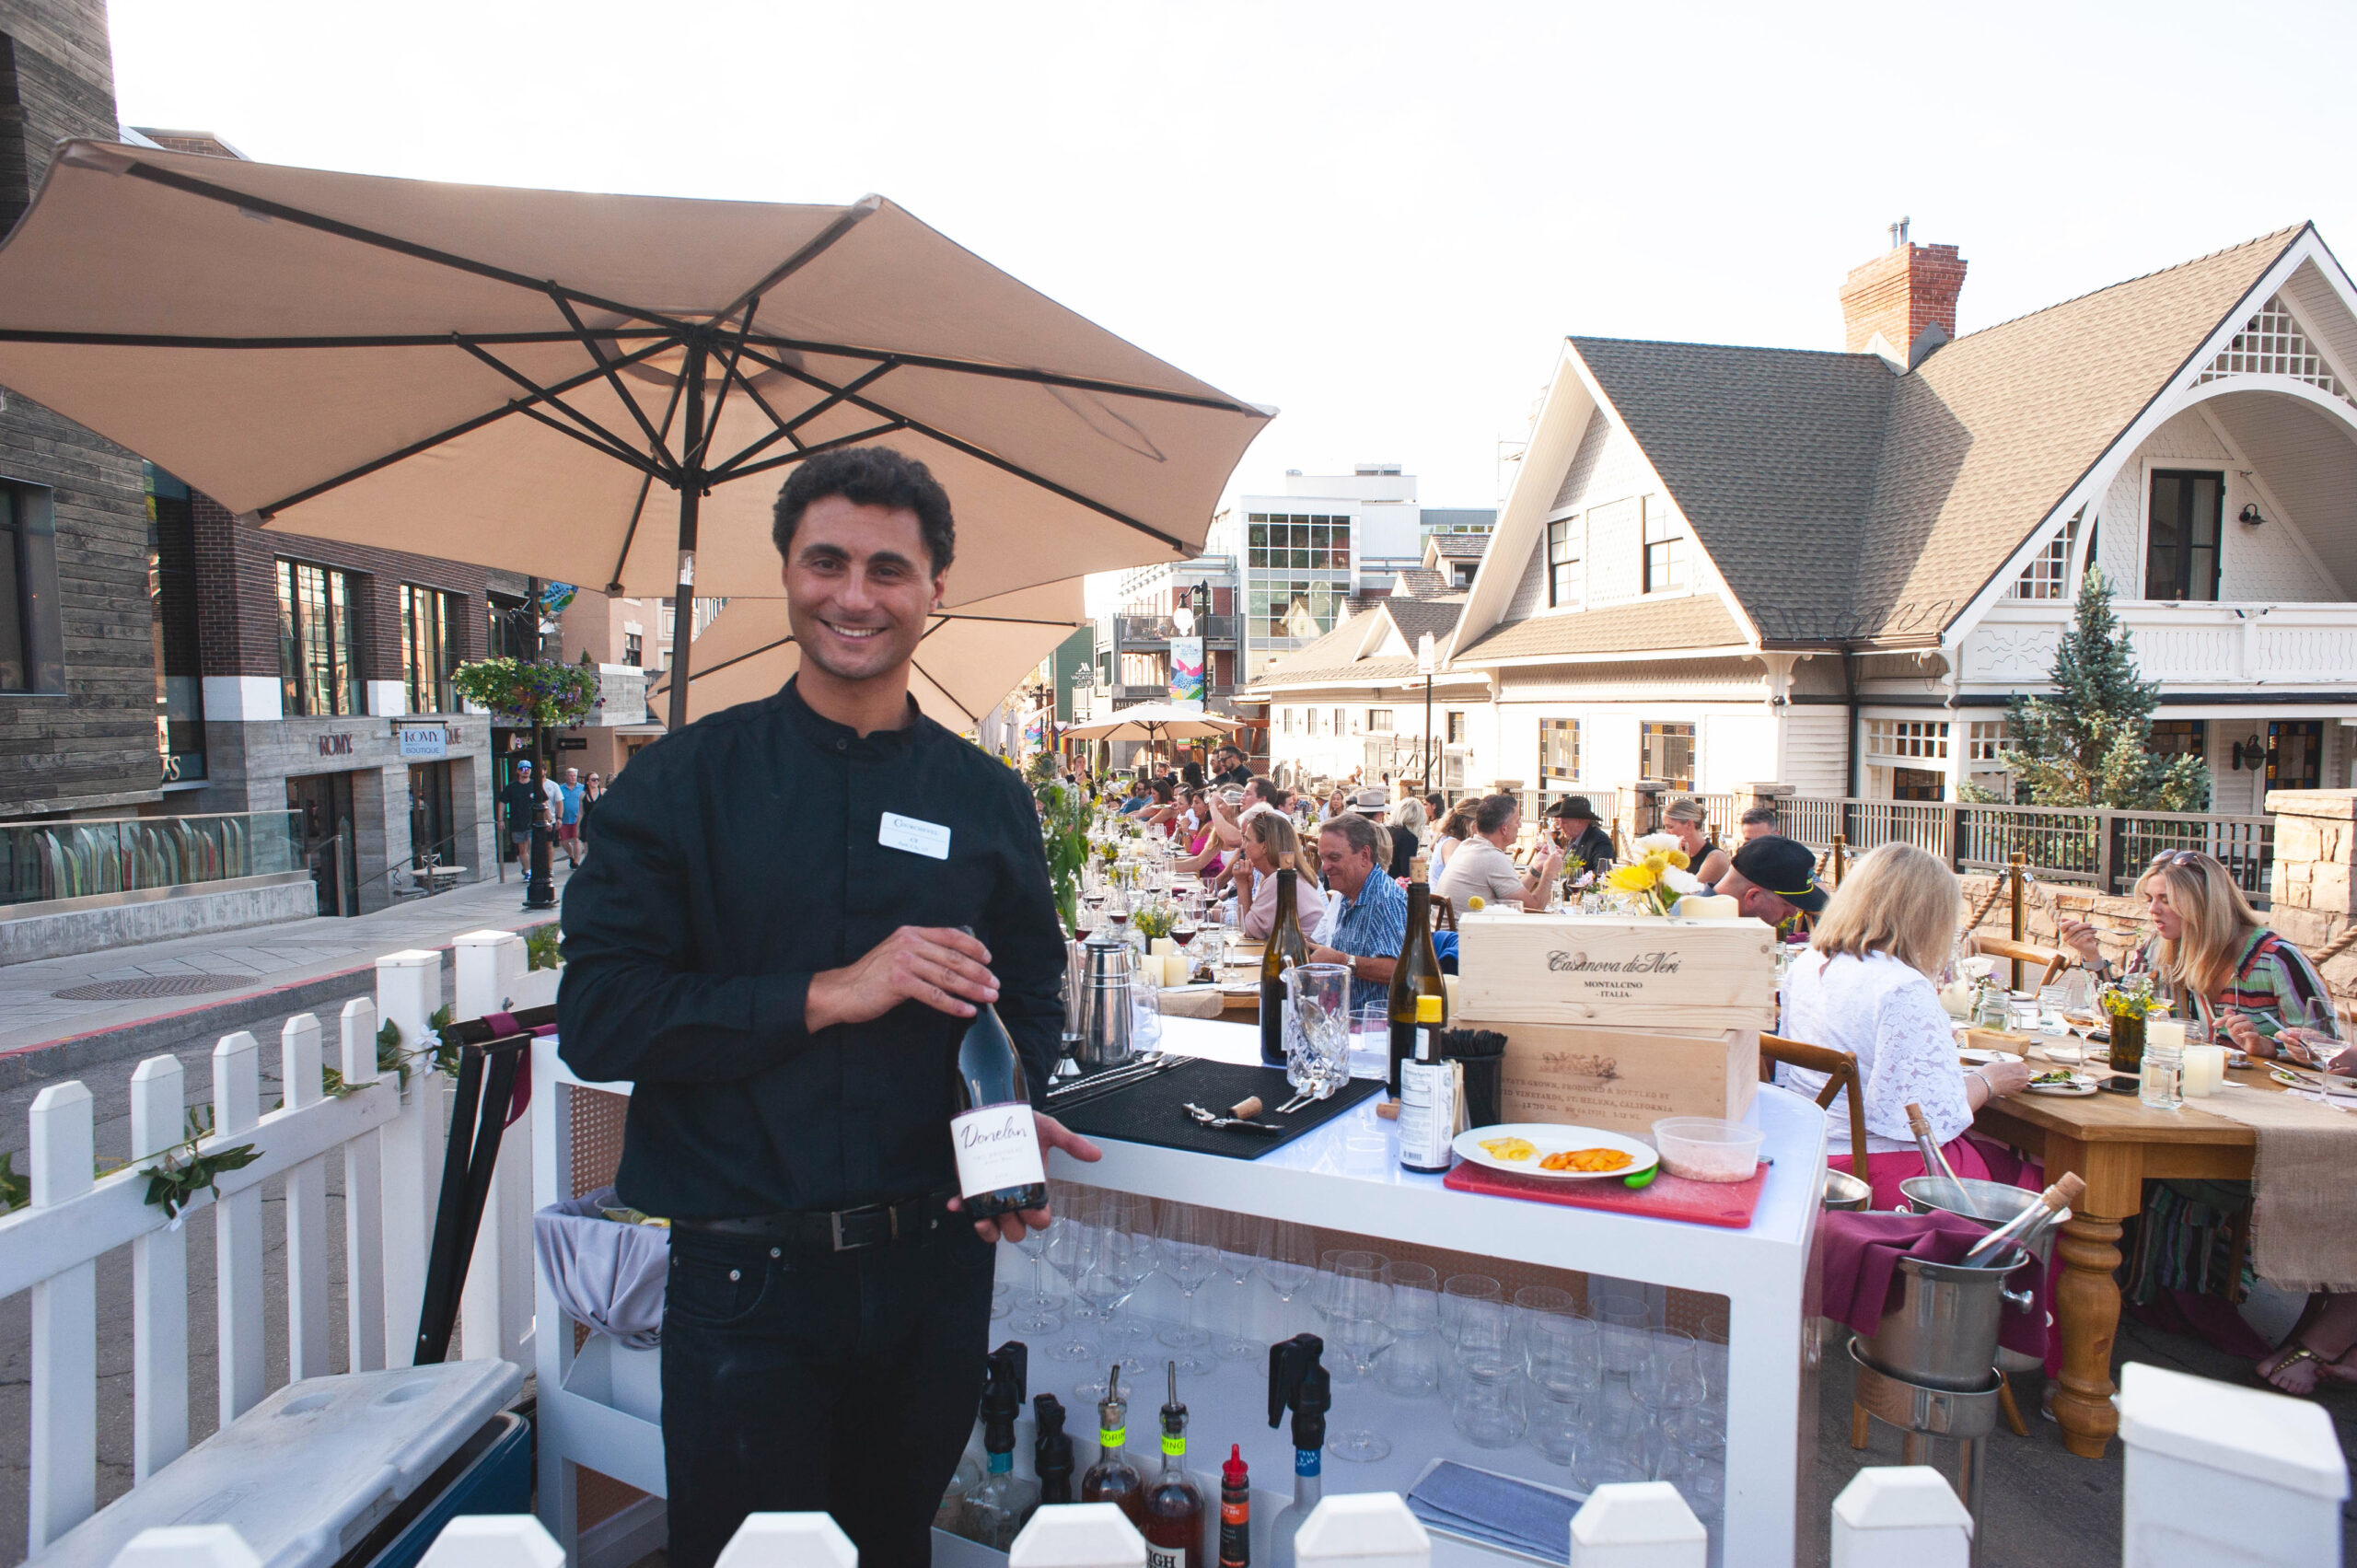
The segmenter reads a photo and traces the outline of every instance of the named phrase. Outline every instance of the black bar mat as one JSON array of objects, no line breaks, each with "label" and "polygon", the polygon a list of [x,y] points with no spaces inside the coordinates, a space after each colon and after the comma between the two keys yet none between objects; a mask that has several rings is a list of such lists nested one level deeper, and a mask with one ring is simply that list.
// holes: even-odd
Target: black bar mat
[{"label": "black bar mat", "polygon": [[[1382,1079],[1352,1079],[1324,1101],[1312,1101],[1284,1117],[1273,1113],[1295,1094],[1281,1068],[1229,1063],[1199,1058],[1082,1105],[1061,1110],[1051,1102],[1048,1110],[1068,1128],[1082,1134],[1248,1160],[1285,1144],[1384,1090]],[[1207,1127],[1194,1121],[1181,1107],[1189,1100],[1224,1115],[1231,1106],[1257,1094],[1265,1103],[1261,1120],[1283,1125],[1282,1133]]]}]

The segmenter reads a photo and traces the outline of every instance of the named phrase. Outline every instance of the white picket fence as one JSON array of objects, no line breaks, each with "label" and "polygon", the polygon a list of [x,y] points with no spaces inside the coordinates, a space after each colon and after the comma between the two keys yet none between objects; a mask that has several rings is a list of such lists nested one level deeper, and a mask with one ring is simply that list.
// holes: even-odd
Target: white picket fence
[{"label": "white picket fence", "polygon": [[[290,1380],[411,1364],[444,1161],[447,1078],[415,1062],[406,1092],[377,1066],[376,1035],[389,1018],[415,1050],[440,999],[440,954],[412,950],[378,959],[375,1001],[353,1000],[341,1012],[334,1058],[344,1092],[324,1092],[322,1026],[308,1013],[287,1021],[278,1045],[284,1105],[262,1111],[261,1042],[245,1030],[223,1036],[211,1056],[213,1130],[200,1152],[253,1144],[259,1156],[189,1205],[214,1209],[219,1422],[225,1426],[265,1397],[264,1186],[283,1182],[286,1249],[284,1317]],[[134,1486],[142,1484],[188,1448],[190,1284],[186,1230],[144,1201],[155,1156],[184,1141],[185,1072],[174,1056],[144,1060],[130,1074],[130,1123],[122,1167],[99,1178],[92,1094],[77,1080],[45,1086],[29,1109],[29,1204],[0,1218],[0,1298],[26,1290],[31,1304],[29,1551],[35,1553],[95,1511],[98,1471],[98,1260],[119,1247],[133,1249]],[[533,1293],[529,1240],[529,1121],[508,1127],[461,1303],[461,1344],[466,1353],[528,1363]],[[511,932],[474,932],[456,939],[458,1017],[552,998],[554,973],[527,975],[522,941]],[[340,1355],[331,1342],[328,1160],[343,1160],[346,1330]]]}]

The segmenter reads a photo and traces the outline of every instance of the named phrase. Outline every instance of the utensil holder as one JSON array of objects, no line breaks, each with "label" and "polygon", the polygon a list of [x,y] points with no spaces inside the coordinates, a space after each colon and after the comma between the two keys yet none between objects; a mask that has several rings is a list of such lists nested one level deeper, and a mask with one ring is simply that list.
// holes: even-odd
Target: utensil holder
[{"label": "utensil holder", "polygon": [[1503,1098],[1503,1076],[1504,1056],[1500,1055],[1450,1058],[1463,1070],[1464,1102],[1470,1125],[1476,1127],[1494,1125],[1504,1121]]}]

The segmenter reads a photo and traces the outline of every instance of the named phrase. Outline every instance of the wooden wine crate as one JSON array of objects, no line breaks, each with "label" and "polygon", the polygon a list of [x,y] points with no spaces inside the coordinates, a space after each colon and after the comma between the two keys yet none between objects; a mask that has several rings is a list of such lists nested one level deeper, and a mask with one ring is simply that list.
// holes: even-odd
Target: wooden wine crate
[{"label": "wooden wine crate", "polygon": [[1493,1029],[1507,1036],[1503,1076],[1504,1121],[1585,1125],[1645,1137],[1655,1121],[1674,1116],[1705,1116],[1738,1120],[1747,1112],[1759,1086],[1758,1030],[1741,1028],[1709,1033],[1540,1024],[1466,1018],[1457,1027]]},{"label": "wooden wine crate", "polygon": [[1777,1018],[1772,933],[1764,923],[1747,918],[1687,921],[1482,912],[1459,917],[1459,993],[1464,1013],[1486,1019],[1600,1027],[1653,1026],[1711,1034],[1727,1028],[1773,1029]]}]

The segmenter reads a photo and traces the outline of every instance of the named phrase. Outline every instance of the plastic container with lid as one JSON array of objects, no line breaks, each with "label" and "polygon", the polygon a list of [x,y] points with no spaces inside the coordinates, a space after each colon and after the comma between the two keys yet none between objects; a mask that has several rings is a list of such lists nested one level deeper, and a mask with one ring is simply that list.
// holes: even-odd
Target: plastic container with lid
[{"label": "plastic container with lid", "polygon": [[1720,1118],[1683,1117],[1659,1120],[1652,1124],[1653,1140],[1664,1168],[1669,1175],[1707,1182],[1733,1183],[1748,1180],[1755,1173],[1765,1133],[1759,1129]]}]

